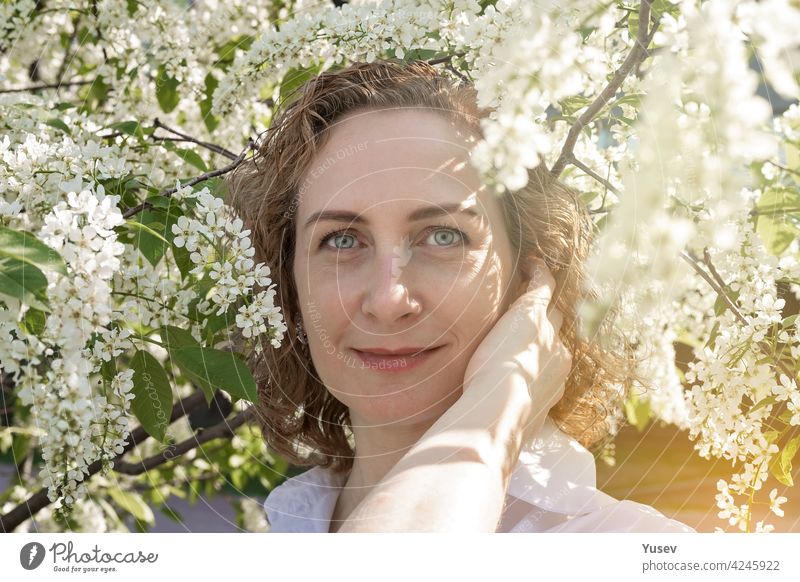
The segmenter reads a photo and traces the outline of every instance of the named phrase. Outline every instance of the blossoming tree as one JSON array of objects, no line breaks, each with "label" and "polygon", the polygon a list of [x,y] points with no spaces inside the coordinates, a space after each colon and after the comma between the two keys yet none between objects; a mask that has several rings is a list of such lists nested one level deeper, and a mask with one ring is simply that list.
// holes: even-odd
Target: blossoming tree
[{"label": "blossoming tree", "polygon": [[[742,531],[771,531],[775,526],[752,518],[756,502],[782,516],[776,484],[792,485],[792,461],[800,441],[800,393],[798,389],[800,164],[800,3],[796,0],[632,0],[541,2],[502,0],[265,0],[261,1],[21,0],[0,4],[0,369],[2,377],[0,448],[18,466],[15,481],[0,497],[2,530],[30,527],[30,518],[56,531],[125,529],[119,515],[131,512],[144,525],[169,494],[197,496],[200,484],[211,492],[230,479],[235,487],[272,486],[287,464],[270,453],[248,423],[257,389],[244,361],[248,352],[280,346],[286,331],[268,266],[254,262],[249,233],[226,202],[225,175],[252,155],[275,107],[313,74],[355,61],[382,58],[429,61],[448,75],[475,83],[481,105],[495,108],[471,157],[498,195],[525,186],[529,169],[544,162],[552,173],[580,191],[598,229],[590,273],[603,292],[601,301],[581,306],[583,332],[590,335],[613,306],[621,315],[619,324],[636,344],[647,385],[631,392],[625,408],[629,422],[669,422],[687,431],[699,456],[731,460],[731,478],[718,482],[718,516]],[[685,374],[676,363],[676,345],[694,353]],[[260,514],[260,508],[244,505],[242,517]]]}]

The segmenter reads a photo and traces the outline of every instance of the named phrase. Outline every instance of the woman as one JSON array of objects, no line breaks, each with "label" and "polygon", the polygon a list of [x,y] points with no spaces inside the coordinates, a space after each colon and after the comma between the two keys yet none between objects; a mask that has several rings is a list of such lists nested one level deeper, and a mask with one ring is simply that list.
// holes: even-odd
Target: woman
[{"label": "woman", "polygon": [[617,409],[632,380],[630,349],[611,350],[577,338],[576,304],[586,294],[583,268],[593,224],[574,192],[550,177],[542,163],[524,190],[498,197],[483,184],[468,158],[488,110],[477,108],[474,87],[456,84],[425,63],[375,61],[321,74],[304,85],[297,99],[278,112],[254,162],[240,167],[230,178],[231,201],[249,225],[258,256],[275,272],[292,340],[277,350],[267,347],[253,365],[259,386],[258,418],[268,445],[293,463],[313,467],[272,490],[264,506],[273,531],[694,531],[646,506],[612,498],[596,490],[594,460],[587,447],[600,445],[608,435],[609,416]]}]

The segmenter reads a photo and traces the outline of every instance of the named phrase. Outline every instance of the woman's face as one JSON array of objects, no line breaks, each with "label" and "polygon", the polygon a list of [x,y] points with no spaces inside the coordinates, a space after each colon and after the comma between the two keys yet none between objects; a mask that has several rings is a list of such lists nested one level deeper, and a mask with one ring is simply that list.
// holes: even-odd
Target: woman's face
[{"label": "woman's face", "polygon": [[[473,138],[434,110],[404,109],[381,111],[363,109],[350,113],[333,126],[328,140],[310,167],[298,192],[294,273],[303,323],[317,374],[333,396],[349,408],[353,425],[372,426],[433,422],[459,398],[467,364],[479,343],[523,288],[502,215],[500,200],[481,184],[479,174],[467,161]],[[361,356],[360,351],[437,348],[415,359],[407,355]]]}]

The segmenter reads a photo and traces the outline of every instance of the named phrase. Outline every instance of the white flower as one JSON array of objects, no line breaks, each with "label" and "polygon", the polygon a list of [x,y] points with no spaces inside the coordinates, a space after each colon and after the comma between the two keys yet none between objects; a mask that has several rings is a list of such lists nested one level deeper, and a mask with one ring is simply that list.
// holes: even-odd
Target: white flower
[{"label": "white flower", "polygon": [[776,384],[773,386],[772,391],[778,401],[783,401],[788,399],[792,394],[797,392],[797,389],[794,383],[789,377],[784,374],[780,374],[779,381],[780,379],[780,384]]},{"label": "white flower", "polygon": [[776,515],[780,517],[784,517],[784,512],[780,505],[788,500],[785,496],[777,496],[778,491],[774,487],[769,494],[770,504],[770,510]]},{"label": "white flower", "polygon": [[197,230],[197,221],[192,220],[184,216],[180,216],[177,221],[171,228],[172,232],[175,236],[172,243],[179,248],[184,247],[190,251],[196,251],[198,241]]}]

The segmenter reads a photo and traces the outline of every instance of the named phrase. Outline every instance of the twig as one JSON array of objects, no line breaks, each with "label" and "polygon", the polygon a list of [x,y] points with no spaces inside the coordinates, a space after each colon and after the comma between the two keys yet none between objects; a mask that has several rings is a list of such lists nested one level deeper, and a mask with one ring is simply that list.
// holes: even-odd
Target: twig
[{"label": "twig", "polygon": [[571,154],[567,162],[575,166],[591,177],[605,186],[610,191],[619,197],[619,191],[607,180],[602,177],[580,161]]},{"label": "twig", "polygon": [[[223,147],[212,143],[202,141],[169,127],[164,124],[156,117],[154,120],[154,128],[161,128],[180,137],[184,140],[197,144],[209,150],[224,156],[232,160],[237,160],[237,155]],[[157,138],[153,135],[153,139],[168,139],[166,138]]]},{"label": "twig", "polygon": [[770,161],[769,163],[779,169],[786,172],[794,174],[800,176],[800,171],[798,171]]},{"label": "twig", "polygon": [[464,55],[465,53],[464,51],[460,51],[452,54],[441,57],[436,58],[425,61],[430,65],[435,65],[445,63],[450,61],[454,58],[459,57]]},{"label": "twig", "polygon": [[[181,185],[181,187],[193,186],[201,182],[230,172],[241,164],[249,150],[254,148],[254,142],[250,139],[247,146],[235,160],[231,164],[219,169],[205,173]],[[144,210],[152,207],[149,203],[145,202],[129,209],[123,213],[123,218],[128,218]],[[177,191],[177,187],[173,187],[162,191],[157,195],[161,196],[170,196]]]},{"label": "twig", "polygon": [[628,75],[647,54],[647,48],[658,24],[653,25],[650,34],[647,26],[650,21],[650,0],[642,0],[639,18],[639,26],[634,46],[607,86],[571,127],[560,154],[550,171],[554,178],[558,178],[561,174],[569,161],[578,138],[583,128],[591,122],[596,114],[611,100]]},{"label": "twig", "polygon": [[[728,295],[725,289],[727,286],[724,282],[720,283],[714,276],[708,274],[701,265],[708,263],[703,263],[691,253],[681,251],[680,256],[689,263],[692,267],[712,288],[723,301],[728,309],[732,312],[735,318],[743,325],[748,325],[748,322]],[[791,378],[794,378],[794,374],[786,365],[784,362],[779,359],[775,362],[781,371]],[[762,341],[757,343],[760,350],[768,357],[773,357],[768,345]],[[721,279],[714,268],[717,278]],[[707,254],[707,250],[703,251]]]},{"label": "twig", "polygon": [[0,89],[0,94],[7,93],[13,93],[33,91],[48,89],[58,89],[65,87],[85,85],[94,83],[94,79],[90,80],[72,81],[64,83],[42,84],[19,88],[9,89]]},{"label": "twig", "polygon": [[181,456],[204,443],[221,437],[232,436],[234,431],[240,426],[252,419],[254,415],[254,407],[250,406],[230,420],[221,422],[196,434],[180,443],[172,445],[160,453],[136,463],[124,462],[115,463],[114,470],[119,473],[129,475],[139,475]]},{"label": "twig", "polygon": [[60,65],[56,75],[56,83],[60,85],[62,81],[68,65],[76,53],[72,51],[72,45],[77,37],[80,23],[80,16],[77,16],[73,26],[73,30],[67,43],[66,49],[64,53],[64,57]]},{"label": "twig", "polygon": [[453,66],[451,62],[447,62],[445,65],[445,68],[450,71],[457,76],[458,76],[463,84],[469,84],[469,80],[466,75],[465,75],[459,71]]},{"label": "twig", "polygon": [[[28,518],[32,517],[42,509],[51,503],[48,498],[48,488],[42,488],[7,513],[0,516],[0,532],[6,533],[12,531]],[[173,406],[169,424],[185,415],[205,401],[205,396],[202,391],[196,391]],[[114,463],[121,459],[125,454],[151,436],[140,425],[130,433],[128,443],[123,446],[123,451],[113,459]],[[103,463],[99,460],[89,465],[84,480],[101,471]]]},{"label": "twig", "polygon": [[708,248],[704,248],[703,251],[704,259],[703,257],[703,262],[708,269],[712,276],[721,288],[724,289],[727,287],[727,283],[724,281],[714,265],[711,257]]}]

